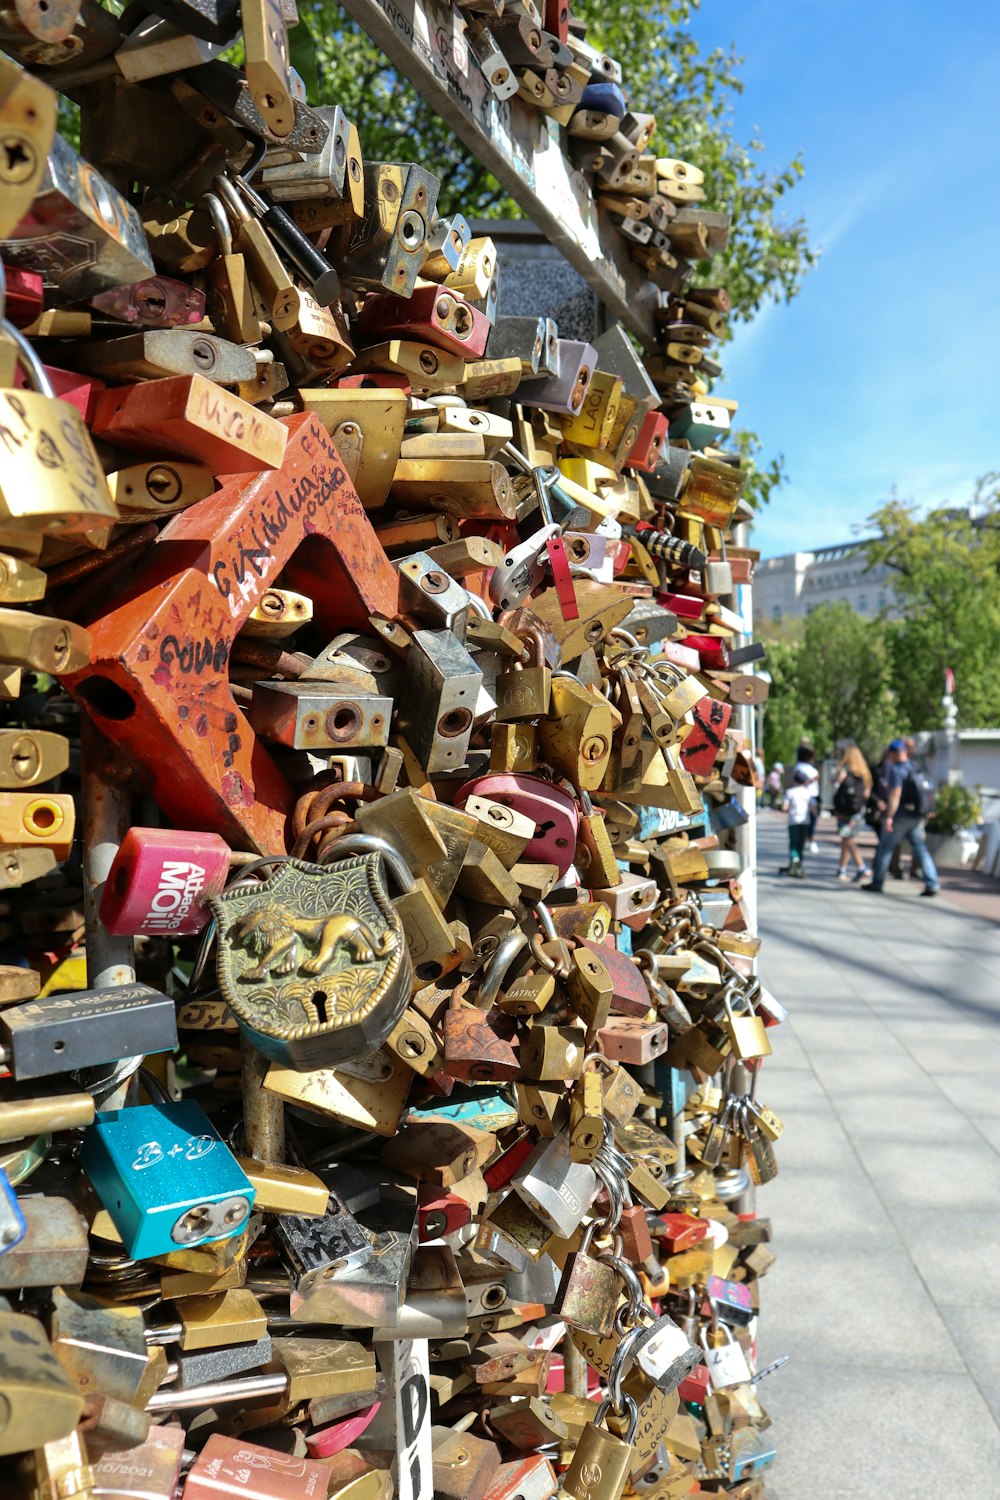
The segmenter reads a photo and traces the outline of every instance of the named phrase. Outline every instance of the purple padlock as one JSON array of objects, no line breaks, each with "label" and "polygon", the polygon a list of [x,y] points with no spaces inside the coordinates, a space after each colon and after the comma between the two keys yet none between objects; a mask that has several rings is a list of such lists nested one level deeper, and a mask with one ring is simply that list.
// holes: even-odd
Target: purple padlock
[{"label": "purple padlock", "polygon": [[579,815],[575,798],[562,788],[541,777],[518,773],[496,773],[474,778],[461,787],[455,799],[455,806],[462,809],[470,796],[480,796],[509,807],[529,818],[535,825],[535,833],[525,848],[522,858],[525,862],[550,864],[557,867],[561,878],[574,861]]}]

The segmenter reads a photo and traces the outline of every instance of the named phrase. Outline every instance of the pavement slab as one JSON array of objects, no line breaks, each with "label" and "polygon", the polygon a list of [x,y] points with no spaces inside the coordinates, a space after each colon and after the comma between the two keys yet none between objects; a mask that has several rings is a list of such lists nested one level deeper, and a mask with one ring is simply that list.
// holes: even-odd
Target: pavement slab
[{"label": "pavement slab", "polygon": [[1000,1500],[1000,1193],[1000,886],[944,880],[940,898],[920,899],[920,881],[888,882],[881,897],[836,880],[836,844],[827,825],[799,883],[777,875],[788,850],[784,818],[763,812],[758,823],[762,979],[791,1012],[762,1071],[759,1093],[786,1122],[778,1153],[780,1176],[758,1192],[758,1210],[773,1220],[777,1261],[762,1284],[761,1361],[791,1353],[791,1363],[760,1386],[761,1398],[774,1419],[778,1458],[767,1485],[773,1500],[931,1500],[938,1495]]}]

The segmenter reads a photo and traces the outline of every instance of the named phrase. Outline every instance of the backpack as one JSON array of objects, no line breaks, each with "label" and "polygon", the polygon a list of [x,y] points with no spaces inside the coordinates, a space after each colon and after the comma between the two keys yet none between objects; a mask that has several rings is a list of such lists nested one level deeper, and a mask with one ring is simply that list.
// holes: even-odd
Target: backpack
[{"label": "backpack", "polygon": [[880,831],[883,813],[879,805],[878,789],[874,786],[865,804],[865,815],[864,820],[866,825],[876,831]]},{"label": "backpack", "polygon": [[899,811],[924,818],[932,815],[936,802],[936,792],[932,783],[924,772],[918,767],[913,767],[902,786]]},{"label": "backpack", "polygon": [[866,800],[863,781],[857,774],[849,773],[836,789],[833,800],[833,811],[845,820],[853,817],[863,809]]}]

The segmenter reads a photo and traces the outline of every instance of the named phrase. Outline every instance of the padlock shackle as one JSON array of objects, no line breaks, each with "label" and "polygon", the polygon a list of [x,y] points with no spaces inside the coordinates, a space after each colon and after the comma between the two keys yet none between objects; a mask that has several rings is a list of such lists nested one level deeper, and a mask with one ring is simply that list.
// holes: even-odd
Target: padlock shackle
[{"label": "padlock shackle", "polygon": [[348,854],[354,855],[375,853],[381,855],[394,875],[404,894],[415,889],[415,880],[398,851],[386,840],[380,836],[360,833],[349,833],[336,840],[327,852],[327,857],[321,860],[321,864],[330,864]]},{"label": "padlock shackle", "polygon": [[[17,328],[3,316],[0,320],[0,335],[9,339],[15,346],[18,352],[18,361],[25,369],[38,393],[50,399],[57,399],[57,394],[41,361],[28,340]],[[3,300],[5,306],[6,284],[4,280],[3,287]]]},{"label": "padlock shackle", "polygon": [[232,229],[224,208],[222,200],[216,192],[205,192],[198,201],[197,207],[202,208],[208,215],[219,241],[222,254],[227,257],[233,253],[233,240]]},{"label": "padlock shackle", "polygon": [[477,1008],[486,1011],[492,1010],[507,972],[517,957],[528,944],[525,935],[518,927],[504,935],[486,967],[476,1002]]}]

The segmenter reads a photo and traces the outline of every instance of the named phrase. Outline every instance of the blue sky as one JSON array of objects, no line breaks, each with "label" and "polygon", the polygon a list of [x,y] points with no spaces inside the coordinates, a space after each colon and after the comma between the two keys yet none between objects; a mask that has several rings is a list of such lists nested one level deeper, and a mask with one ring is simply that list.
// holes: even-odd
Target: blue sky
[{"label": "blue sky", "polygon": [[824,256],[792,304],[769,307],[724,350],[725,394],[740,401],[739,423],[758,431],[768,452],[784,452],[788,479],[754,530],[764,557],[846,540],[893,488],[922,507],[969,498],[976,476],[1000,465],[996,369],[1000,354],[1000,210],[997,105],[1000,94],[1000,8],[983,0],[961,0],[948,6],[911,0],[705,0],[693,27],[703,47],[734,42],[744,57],[745,92],[735,105],[735,132],[748,139],[755,125],[767,147],[762,161],[780,168],[801,148],[806,176],[787,200],[790,212],[803,213]]}]

